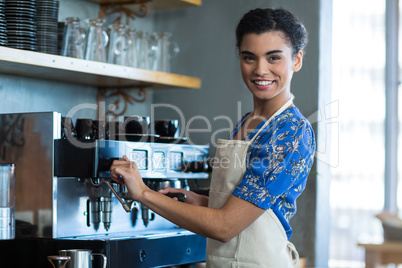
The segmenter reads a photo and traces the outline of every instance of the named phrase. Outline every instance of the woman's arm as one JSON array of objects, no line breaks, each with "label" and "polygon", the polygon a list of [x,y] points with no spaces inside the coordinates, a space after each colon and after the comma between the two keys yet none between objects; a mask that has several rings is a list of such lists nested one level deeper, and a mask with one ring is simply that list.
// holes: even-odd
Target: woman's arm
[{"label": "woman's arm", "polygon": [[214,209],[202,206],[197,206],[176,201],[162,194],[149,189],[143,182],[138,169],[134,162],[115,160],[111,167],[111,178],[116,181],[125,184],[131,197],[135,200],[143,204],[156,213],[181,227],[198,234],[224,242],[228,241],[237,235],[266,211],[258,207],[253,204],[231,195],[224,206],[219,209]]}]

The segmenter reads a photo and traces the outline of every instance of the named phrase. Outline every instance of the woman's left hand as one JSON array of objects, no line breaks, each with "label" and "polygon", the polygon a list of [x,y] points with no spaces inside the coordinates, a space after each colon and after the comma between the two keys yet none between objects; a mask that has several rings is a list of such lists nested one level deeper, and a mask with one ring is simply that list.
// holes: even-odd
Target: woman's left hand
[{"label": "woman's left hand", "polygon": [[130,195],[133,200],[140,201],[142,194],[145,190],[149,189],[144,183],[139,171],[135,163],[131,161],[129,161],[128,157],[124,155],[123,158],[126,160],[114,160],[110,168],[111,179],[121,184],[125,184]]},{"label": "woman's left hand", "polygon": [[[167,188],[159,190],[158,192],[163,194],[174,193],[181,193],[185,195],[185,197],[186,197],[184,202],[190,204],[199,206],[203,206],[207,207],[208,205],[208,197],[206,196],[200,195],[195,193],[191,191],[183,190],[185,189],[167,187]],[[175,198],[173,199],[177,200],[177,198]]]}]

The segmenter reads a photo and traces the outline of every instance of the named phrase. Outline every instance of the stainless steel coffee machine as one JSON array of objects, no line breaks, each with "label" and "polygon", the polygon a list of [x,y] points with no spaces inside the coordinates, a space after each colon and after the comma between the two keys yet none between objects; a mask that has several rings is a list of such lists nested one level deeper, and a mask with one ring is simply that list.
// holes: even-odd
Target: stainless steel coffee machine
[{"label": "stainless steel coffee machine", "polygon": [[[87,248],[108,255],[108,267],[161,267],[201,261],[205,259],[205,238],[180,228],[156,214],[140,203],[131,200],[124,185],[117,184],[110,179],[109,168],[114,159],[121,159],[123,155],[136,162],[142,176],[151,189],[156,190],[166,187],[186,188],[188,179],[196,180],[208,178],[207,161],[209,148],[206,146],[186,144],[185,139],[174,139],[168,142],[149,139],[136,141],[95,139],[86,141],[62,135],[62,115],[56,112],[5,114],[0,115],[0,162],[16,163],[16,219],[29,222],[38,230],[31,235],[47,245],[54,243],[54,247],[44,246],[44,255],[54,255],[58,249],[64,249],[68,246]],[[30,244],[25,241],[20,242],[25,245]]]}]

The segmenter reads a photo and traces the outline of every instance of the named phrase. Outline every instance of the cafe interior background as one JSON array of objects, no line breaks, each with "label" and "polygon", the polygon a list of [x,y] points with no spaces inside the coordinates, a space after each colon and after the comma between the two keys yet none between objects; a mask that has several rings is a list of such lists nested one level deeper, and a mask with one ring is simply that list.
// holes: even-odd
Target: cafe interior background
[{"label": "cafe interior background", "polygon": [[[143,102],[135,102],[129,105],[125,114],[177,118],[179,109],[185,116],[186,127],[199,130],[190,133],[188,137],[194,144],[210,144],[212,153],[214,149],[211,135],[215,133],[214,139],[228,136],[229,120],[221,120],[218,116],[227,116],[235,123],[243,113],[252,110],[252,99],[241,78],[235,47],[234,30],[239,18],[248,10],[258,7],[282,7],[290,9],[304,22],[309,33],[309,43],[307,47],[302,70],[294,75],[292,90],[295,96],[295,103],[311,122],[316,132],[318,144],[315,164],[305,191],[298,201],[298,213],[291,221],[294,233],[291,239],[298,249],[301,256],[307,258],[309,266],[322,267],[364,267],[364,251],[357,243],[381,241],[384,237],[381,222],[376,216],[386,209],[397,214],[402,206],[402,190],[397,171],[397,160],[402,149],[398,132],[398,82],[398,25],[397,16],[390,16],[387,12],[393,12],[398,5],[397,0],[252,0],[202,0],[202,6],[162,11],[152,11],[144,18],[137,18],[130,23],[135,29],[150,32],[171,32],[173,40],[179,44],[180,52],[171,62],[171,72],[200,78],[202,82],[201,88],[193,90],[174,89],[164,90],[147,89],[147,99]],[[65,115],[75,108],[74,118],[97,118],[96,108],[98,91],[96,87],[4,74],[0,74],[0,113],[55,111]],[[99,4],[82,0],[60,0],[59,22],[68,17],[79,17],[83,26],[86,19],[98,17]],[[135,96],[139,92],[134,89],[127,92]],[[90,108],[76,108],[88,104]]]}]

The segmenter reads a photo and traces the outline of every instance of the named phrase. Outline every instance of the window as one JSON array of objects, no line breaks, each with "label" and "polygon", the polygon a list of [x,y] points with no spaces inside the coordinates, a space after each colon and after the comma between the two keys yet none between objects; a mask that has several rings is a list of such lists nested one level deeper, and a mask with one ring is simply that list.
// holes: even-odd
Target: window
[{"label": "window", "polygon": [[384,136],[385,100],[385,0],[333,0],[333,61],[332,88],[333,100],[337,100],[339,104],[340,139],[339,144],[339,165],[331,170],[332,176],[330,195],[331,223],[329,267],[343,268],[364,267],[364,249],[359,247],[356,243],[382,239],[382,227],[380,221],[374,217],[384,209]]}]

